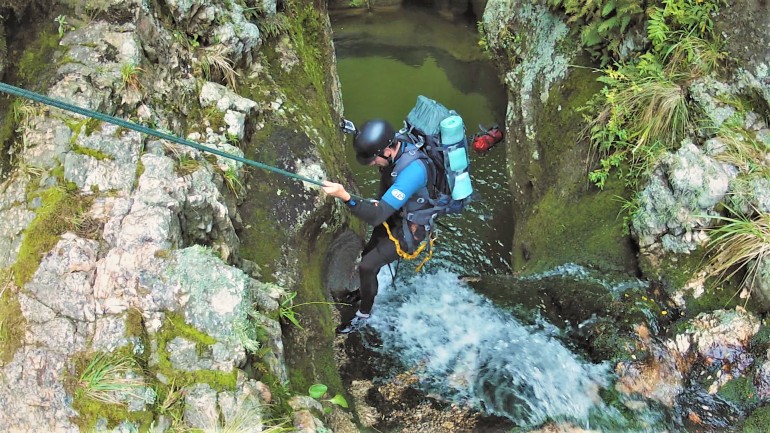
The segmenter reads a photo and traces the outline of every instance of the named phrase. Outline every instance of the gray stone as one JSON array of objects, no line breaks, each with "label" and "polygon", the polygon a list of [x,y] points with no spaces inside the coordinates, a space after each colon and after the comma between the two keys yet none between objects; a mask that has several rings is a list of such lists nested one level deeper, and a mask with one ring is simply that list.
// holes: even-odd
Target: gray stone
[{"label": "gray stone", "polygon": [[68,355],[40,347],[25,347],[17,351],[12,361],[1,370],[0,379],[0,413],[0,424],[6,431],[13,432],[39,431],[41,430],[68,433],[78,433],[79,429],[72,421],[78,415],[68,404],[69,399],[63,387],[63,381]]},{"label": "gray stone", "polygon": [[55,247],[52,252],[44,257],[32,280],[25,286],[29,295],[63,316],[82,321],[93,321],[95,317],[93,290],[92,286],[96,265],[98,242],[80,238],[72,234],[65,234]]},{"label": "gray stone", "polygon": [[[665,251],[680,253],[686,253],[695,249],[702,243],[703,237],[694,235],[694,232],[702,230],[712,223],[710,216],[716,214],[714,207],[725,198],[730,188],[730,183],[737,173],[734,168],[718,161],[714,158],[705,154],[689,140],[685,140],[679,150],[675,153],[664,156],[647,184],[639,194],[639,209],[633,216],[631,224],[632,233],[642,247],[648,247],[659,242]],[[719,145],[712,143],[712,151]]]},{"label": "gray stone", "polygon": [[58,163],[59,157],[70,149],[70,139],[73,133],[64,122],[56,118],[46,117],[47,118],[37,117],[30,121],[29,126],[23,131],[23,140],[27,145],[22,154],[26,163],[32,166],[48,169],[55,167]]},{"label": "gray stone", "polygon": [[25,189],[28,183],[26,179],[18,179],[12,178],[0,185],[0,268],[6,268],[15,262],[23,239],[23,231],[28,226],[35,216],[34,212],[25,207],[26,199]]},{"label": "gray stone", "polygon": [[25,293],[21,292],[17,294],[23,317],[30,323],[44,323],[53,320],[56,316],[56,312],[52,309],[43,304],[35,299],[28,296]]},{"label": "gray stone", "polygon": [[199,356],[195,342],[179,337],[177,337],[167,343],[166,348],[170,360],[174,369],[185,371],[211,370],[211,362],[208,358]]},{"label": "gray stone", "polygon": [[253,108],[257,107],[257,103],[249,99],[240,96],[236,93],[224,86],[213,82],[207,82],[202,86],[199,98],[202,107],[216,106],[218,110],[224,113],[228,110],[234,110],[239,111],[245,114],[249,114]]},{"label": "gray stone", "polygon": [[34,323],[28,324],[27,331],[24,343],[30,346],[46,347],[50,352],[58,352],[70,356],[74,355],[77,352],[85,349],[87,336],[83,333],[79,332],[75,322],[70,319],[62,317],[58,317],[44,323]]},{"label": "gray stone", "polygon": [[277,12],[277,0],[258,0],[259,4],[261,4],[261,8],[264,13],[269,16],[274,16]]},{"label": "gray stone", "polygon": [[[65,179],[75,182],[83,192],[90,193],[95,187],[100,191],[121,191],[127,193],[133,189],[135,175],[142,145],[142,136],[136,132],[125,133],[120,137],[116,137],[117,126],[108,124],[86,137],[83,130],[79,136],[77,142],[79,149],[65,154],[64,161],[64,173]],[[81,149],[90,149],[98,152],[105,158],[96,158],[85,153]]]},{"label": "gray stone", "polygon": [[193,428],[205,429],[218,424],[219,415],[217,408],[217,393],[207,384],[198,384],[185,388],[185,402],[184,419],[187,425]]}]

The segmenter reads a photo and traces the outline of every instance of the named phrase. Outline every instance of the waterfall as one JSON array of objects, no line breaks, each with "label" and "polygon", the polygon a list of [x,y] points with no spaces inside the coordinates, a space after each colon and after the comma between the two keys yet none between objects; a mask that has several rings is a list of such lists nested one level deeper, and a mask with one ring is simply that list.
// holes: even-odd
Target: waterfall
[{"label": "waterfall", "polygon": [[375,348],[398,358],[418,375],[422,387],[451,401],[466,404],[491,414],[506,417],[520,425],[535,425],[550,419],[562,419],[585,424],[593,407],[602,404],[597,392],[609,382],[609,366],[590,364],[571,352],[548,331],[518,322],[512,315],[476,293],[459,279],[457,274],[444,270],[408,277],[404,282],[400,277],[394,286],[387,268],[380,272],[380,290],[370,324],[381,338],[382,344]]}]

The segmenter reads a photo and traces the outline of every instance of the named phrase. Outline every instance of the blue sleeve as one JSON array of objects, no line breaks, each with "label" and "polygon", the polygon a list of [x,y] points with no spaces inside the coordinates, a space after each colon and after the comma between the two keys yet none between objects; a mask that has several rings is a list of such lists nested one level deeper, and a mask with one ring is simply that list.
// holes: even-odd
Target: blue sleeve
[{"label": "blue sleeve", "polygon": [[398,174],[393,185],[386,191],[381,200],[385,202],[396,210],[400,209],[408,200],[412,195],[420,189],[426,186],[427,182],[427,172],[424,164],[418,160],[414,160]]}]

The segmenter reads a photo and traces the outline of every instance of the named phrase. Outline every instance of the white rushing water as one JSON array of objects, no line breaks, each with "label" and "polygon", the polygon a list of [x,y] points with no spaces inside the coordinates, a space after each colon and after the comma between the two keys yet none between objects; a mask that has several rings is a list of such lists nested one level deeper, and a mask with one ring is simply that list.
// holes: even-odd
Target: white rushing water
[{"label": "white rushing water", "polygon": [[601,405],[598,391],[608,383],[608,366],[590,364],[581,359],[544,331],[523,325],[508,313],[474,291],[458,279],[457,275],[445,270],[409,277],[408,281],[399,280],[394,288],[386,266],[380,274],[380,290],[370,324],[382,339],[381,350],[398,358],[417,373],[424,388],[449,400],[470,405],[491,414],[506,417],[520,425],[534,425],[549,419],[564,419],[579,423],[587,422],[590,410],[597,404]]}]

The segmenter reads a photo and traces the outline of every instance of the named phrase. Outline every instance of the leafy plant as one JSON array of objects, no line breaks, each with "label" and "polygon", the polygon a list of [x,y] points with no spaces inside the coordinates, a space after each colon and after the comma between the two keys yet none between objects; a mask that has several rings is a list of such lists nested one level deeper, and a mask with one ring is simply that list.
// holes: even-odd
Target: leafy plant
[{"label": "leafy plant", "polygon": [[576,26],[580,34],[581,44],[596,58],[601,58],[602,64],[606,64],[612,57],[616,57],[623,42],[623,36],[634,22],[640,22],[644,17],[642,3],[637,0],[548,0],[548,4],[552,9],[561,10],[568,15],[568,22]]},{"label": "leafy plant", "polygon": [[651,7],[648,28],[648,37],[652,42],[651,49],[632,62],[616,64],[605,69],[604,75],[598,79],[605,84],[601,94],[591,100],[584,110],[598,114],[589,118],[588,133],[595,151],[600,157],[599,168],[589,174],[589,179],[599,187],[603,187],[611,171],[617,171],[630,187],[635,185],[640,175],[656,165],[658,157],[665,151],[675,149],[694,122],[689,107],[685,88],[692,79],[716,68],[724,56],[712,32],[713,23],[710,17],[717,9],[717,2],[706,0],[664,0],[662,7]]},{"label": "leafy plant", "polygon": [[335,394],[335,396],[329,399],[322,399],[326,394],[329,388],[324,384],[318,383],[310,386],[308,390],[308,395],[314,399],[323,401],[331,403],[345,408],[349,407],[347,402],[343,395],[339,393]]},{"label": "leafy plant", "polygon": [[67,22],[66,16],[62,15],[58,15],[54,20],[58,25],[58,34],[60,40],[68,30],[72,28]]},{"label": "leafy plant", "polygon": [[136,391],[144,386],[144,381],[136,375],[139,369],[135,360],[131,357],[115,354],[97,353],[88,364],[80,377],[77,385],[79,390],[85,397],[108,404],[122,404],[126,395],[139,397]]},{"label": "leafy plant", "polygon": [[288,33],[290,26],[290,24],[285,14],[278,13],[273,15],[262,17],[256,20],[257,27],[259,28],[261,34],[267,39],[274,39],[279,37]]},{"label": "leafy plant", "polygon": [[[634,185],[641,174],[653,167],[663,151],[677,147],[691,121],[686,98],[681,85],[666,77],[654,56],[644,56],[638,64],[616,69],[608,68],[600,79],[606,85],[601,94],[604,103],[597,116],[592,119],[588,127],[591,141],[601,156],[600,168],[589,174],[589,179],[600,187],[604,187],[610,171],[618,169],[629,185]],[[622,170],[622,165],[627,165],[627,170]]]}]

